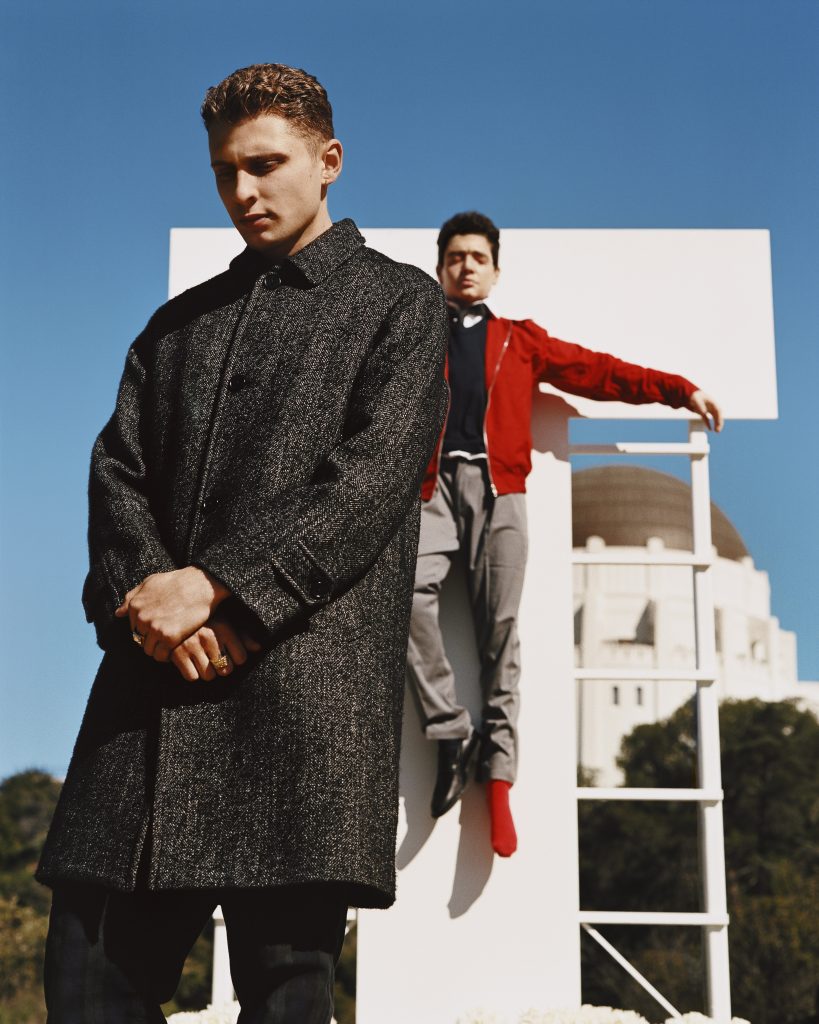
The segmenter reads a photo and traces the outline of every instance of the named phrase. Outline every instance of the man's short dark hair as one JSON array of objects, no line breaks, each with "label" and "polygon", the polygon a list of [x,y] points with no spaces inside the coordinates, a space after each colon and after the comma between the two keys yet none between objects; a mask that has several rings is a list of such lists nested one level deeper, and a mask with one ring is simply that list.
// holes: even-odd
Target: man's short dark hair
[{"label": "man's short dark hair", "polygon": [[490,218],[476,211],[469,211],[455,214],[443,224],[440,230],[437,242],[438,248],[438,267],[442,267],[445,252],[451,238],[456,235],[475,234],[485,236],[490,243],[494,267],[498,267],[500,232]]},{"label": "man's short dark hair", "polygon": [[207,90],[201,109],[201,115],[208,131],[215,123],[233,125],[266,114],[276,114],[286,119],[306,137],[317,136],[325,141],[334,137],[332,109],[326,91],[316,78],[303,70],[280,64],[256,64],[234,72],[217,85]]}]

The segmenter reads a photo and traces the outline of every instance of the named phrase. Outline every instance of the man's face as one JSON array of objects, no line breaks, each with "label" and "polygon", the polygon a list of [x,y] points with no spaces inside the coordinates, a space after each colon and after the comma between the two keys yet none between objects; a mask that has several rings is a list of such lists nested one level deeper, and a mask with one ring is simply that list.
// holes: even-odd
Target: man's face
[{"label": "man's face", "polygon": [[273,114],[265,114],[235,125],[213,124],[209,131],[209,149],[218,192],[233,223],[250,248],[279,259],[298,250],[331,226],[326,207],[326,186],[338,177],[341,169],[341,146],[338,140],[307,139],[284,118]]},{"label": "man's face", "polygon": [[494,266],[490,242],[485,236],[477,234],[459,234],[452,237],[447,245],[443,258],[442,265],[437,268],[437,275],[447,298],[462,305],[472,304],[486,298],[497,281],[500,271]]}]

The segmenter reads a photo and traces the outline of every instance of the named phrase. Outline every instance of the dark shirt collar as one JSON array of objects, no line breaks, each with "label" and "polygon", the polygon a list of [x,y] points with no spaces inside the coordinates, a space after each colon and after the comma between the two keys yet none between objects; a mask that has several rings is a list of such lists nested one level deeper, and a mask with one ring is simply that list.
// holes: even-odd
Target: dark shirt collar
[{"label": "dark shirt collar", "polygon": [[489,319],[494,319],[494,315],[485,302],[482,301],[468,305],[463,306],[454,301],[447,299],[447,304],[452,318],[457,320],[462,323],[465,316],[479,316]]},{"label": "dark shirt collar", "polygon": [[[293,255],[282,261],[281,266],[282,278],[296,284],[300,283],[309,286],[318,284],[333,274],[337,268],[360,248],[365,241],[352,219],[346,218],[335,223],[328,229]],[[270,269],[271,263],[261,254],[247,248],[229,264],[232,268],[258,275]]]}]

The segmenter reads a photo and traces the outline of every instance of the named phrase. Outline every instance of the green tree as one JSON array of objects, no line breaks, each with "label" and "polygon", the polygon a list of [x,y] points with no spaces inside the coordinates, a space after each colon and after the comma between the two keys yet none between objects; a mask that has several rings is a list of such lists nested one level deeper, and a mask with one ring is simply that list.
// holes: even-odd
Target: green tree
[{"label": "green tree", "polygon": [[37,770],[28,770],[12,776],[0,782],[0,895],[8,899],[14,898],[21,907],[34,907],[41,913],[47,913],[50,903],[50,893],[34,881],[33,874],[61,788],[61,783],[47,773]]},{"label": "green tree", "polygon": [[60,783],[44,771],[29,770],[0,781],[0,1024],[42,1024],[46,1014],[41,991],[42,967],[50,893],[34,881],[33,873],[60,790]]},{"label": "green tree", "polygon": [[721,707],[722,763],[725,803],[726,854],[732,879],[742,892],[776,896],[782,883],[781,865],[791,865],[806,877],[816,877],[819,871],[819,723],[811,713],[801,710],[794,701],[774,703],[751,700],[725,702]]},{"label": "green tree", "polygon": [[[774,703],[752,700],[723,702],[720,712],[729,911],[734,1012],[758,1024],[794,1024],[811,1019],[819,978],[819,902],[819,721],[792,701]],[[680,803],[582,803],[580,811],[581,902],[587,908],[633,910],[699,910],[696,808]],[[674,1003],[683,1009],[702,1009],[700,934],[694,929],[654,928],[609,928],[605,935]],[[638,727],[623,740],[619,762],[627,786],[685,787],[697,784],[694,706],[688,703],[663,722]],[[589,938],[584,941],[584,1000],[632,1006],[651,1019],[660,1020],[663,1012]]]}]

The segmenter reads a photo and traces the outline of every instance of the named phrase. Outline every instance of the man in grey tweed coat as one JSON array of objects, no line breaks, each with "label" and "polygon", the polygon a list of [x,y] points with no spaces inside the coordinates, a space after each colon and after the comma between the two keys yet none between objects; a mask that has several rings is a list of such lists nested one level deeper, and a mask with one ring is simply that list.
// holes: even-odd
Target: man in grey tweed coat
[{"label": "man in grey tweed coat", "polygon": [[444,301],[437,282],[368,248],[352,221],[330,222],[326,192],[342,167],[326,92],[310,75],[279,64],[242,69],[208,92],[203,109],[218,192],[248,246],[227,271],[163,305],[128,351],[114,413],[94,444],[90,480],[90,568],[82,599],[104,652],[37,875],[55,891],[45,966],[49,1024],[162,1022],[159,1004],[172,996],[187,953],[216,904],[223,905],[242,1024],[329,1022],[333,974],[348,905],[387,907],[394,900],[400,721],[423,473],[442,424],[448,397],[443,371],[447,331]]}]

